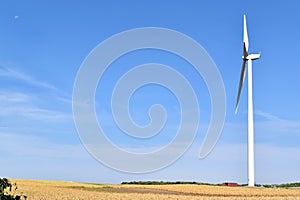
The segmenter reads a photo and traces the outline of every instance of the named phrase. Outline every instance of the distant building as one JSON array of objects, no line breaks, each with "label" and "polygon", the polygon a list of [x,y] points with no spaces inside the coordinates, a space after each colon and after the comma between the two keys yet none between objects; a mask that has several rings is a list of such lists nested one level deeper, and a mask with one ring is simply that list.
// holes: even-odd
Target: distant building
[{"label": "distant building", "polygon": [[221,185],[225,186],[236,187],[237,185],[237,183],[227,182],[225,182]]}]

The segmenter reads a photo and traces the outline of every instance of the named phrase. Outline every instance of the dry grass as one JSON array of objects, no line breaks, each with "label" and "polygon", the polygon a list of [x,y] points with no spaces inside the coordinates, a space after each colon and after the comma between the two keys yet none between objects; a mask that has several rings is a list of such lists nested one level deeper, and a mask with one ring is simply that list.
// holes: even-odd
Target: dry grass
[{"label": "dry grass", "polygon": [[66,199],[81,200],[107,199],[112,200],[123,199],[127,200],[142,199],[152,200],[161,199],[178,199],[182,200],[195,199],[250,199],[300,199],[300,189],[275,189],[259,188],[237,187],[208,186],[204,185],[112,185],[90,184],[67,182],[19,180],[11,180],[12,183],[17,182],[18,189],[15,193],[19,194],[22,192],[26,195],[28,200],[62,200]]}]

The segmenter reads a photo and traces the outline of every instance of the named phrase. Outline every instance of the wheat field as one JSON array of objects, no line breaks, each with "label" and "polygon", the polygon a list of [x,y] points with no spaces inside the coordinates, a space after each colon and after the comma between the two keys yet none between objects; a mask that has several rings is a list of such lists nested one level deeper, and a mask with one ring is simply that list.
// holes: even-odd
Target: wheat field
[{"label": "wheat field", "polygon": [[269,199],[300,199],[300,189],[285,189],[281,188],[276,189],[264,188],[233,187],[198,185],[191,185],[187,184],[179,185],[117,185],[97,184],[81,183],[69,182],[49,181],[27,180],[23,180],[11,179],[11,183],[16,183],[18,187],[16,191],[12,191],[13,194],[20,194],[22,193],[27,196],[27,200],[97,200],[101,199],[118,200],[133,200],[144,199],[148,200],[167,199],[171,199],[186,200],[190,199],[194,200],[207,199],[209,200],[214,199]]}]

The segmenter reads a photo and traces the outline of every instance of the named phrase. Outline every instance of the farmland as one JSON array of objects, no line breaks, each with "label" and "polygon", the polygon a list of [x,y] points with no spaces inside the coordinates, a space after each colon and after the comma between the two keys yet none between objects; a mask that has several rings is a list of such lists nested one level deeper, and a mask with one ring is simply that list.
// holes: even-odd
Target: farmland
[{"label": "farmland", "polygon": [[175,185],[177,184],[169,185],[117,185],[80,183],[70,182],[47,181],[29,180],[21,180],[11,179],[11,183],[17,183],[18,189],[12,193],[18,194],[22,193],[26,195],[28,200],[43,200],[66,199],[82,200],[87,199],[91,200],[95,199],[126,199],[145,199],[149,200],[160,199],[206,199],[284,199],[300,199],[300,189],[289,189],[279,188],[275,189],[267,188],[230,187],[186,184]]}]

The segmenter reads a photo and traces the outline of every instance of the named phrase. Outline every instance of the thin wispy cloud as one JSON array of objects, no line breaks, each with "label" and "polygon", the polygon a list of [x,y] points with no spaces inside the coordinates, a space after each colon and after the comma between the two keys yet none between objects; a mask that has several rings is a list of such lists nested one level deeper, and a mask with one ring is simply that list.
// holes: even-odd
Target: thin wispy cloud
[{"label": "thin wispy cloud", "polygon": [[[53,85],[36,79],[32,76],[14,69],[9,68],[0,66],[0,77],[7,78],[14,82],[22,82],[26,83],[26,86],[31,92],[22,91],[17,88],[10,88],[9,85],[0,87],[0,107],[1,105],[0,115],[6,118],[21,117],[25,119],[36,120],[41,120],[45,121],[49,120],[54,121],[63,121],[67,120],[72,119],[71,113],[62,111],[62,109],[58,106],[59,102],[63,102],[67,103],[68,99],[59,95],[63,93]],[[50,92],[44,93],[40,93],[33,88],[37,87]],[[56,106],[53,109],[53,105],[58,105]]]},{"label": "thin wispy cloud", "polygon": [[283,120],[278,117],[272,114],[265,112],[264,112],[260,110],[255,110],[255,115],[261,116],[262,117],[268,120],[279,120],[277,121]]},{"label": "thin wispy cloud", "polygon": [[20,116],[24,118],[35,120],[49,120],[53,121],[54,120],[59,121],[72,119],[71,113],[64,112],[47,108],[47,106],[42,107],[36,102],[40,102],[44,101],[44,97],[39,97],[32,94],[31,95],[19,92],[0,91],[0,105],[1,109],[0,112],[0,116],[7,117]]},{"label": "thin wispy cloud", "polygon": [[71,98],[67,98],[59,96],[55,99],[57,99],[59,101],[69,105],[72,105],[72,99]]},{"label": "thin wispy cloud", "polygon": [[77,158],[75,159],[87,157],[87,154],[82,145],[78,144],[56,144],[49,141],[44,138],[35,135],[21,134],[10,132],[1,132],[0,137],[0,152],[5,152],[11,155],[34,156],[48,157],[55,158],[57,157],[62,158]]},{"label": "thin wispy cloud", "polygon": [[29,101],[31,98],[30,96],[23,93],[15,92],[6,92],[0,91],[0,103],[1,101],[3,105],[4,101],[6,103],[13,103]]},{"label": "thin wispy cloud", "polygon": [[24,105],[22,106],[6,107],[2,109],[1,108],[0,115],[8,117],[9,116],[20,116],[28,119],[37,120],[58,120],[56,121],[72,119],[72,116],[68,114],[61,112],[45,109],[40,108],[32,106],[28,106]]},{"label": "thin wispy cloud", "polygon": [[259,111],[255,111],[255,114],[262,117],[266,119],[266,121],[260,121],[255,124],[257,124],[256,126],[259,131],[259,129],[269,133],[273,133],[290,134],[300,134],[300,121],[294,120],[290,120],[281,118],[272,114],[258,110]]},{"label": "thin wispy cloud", "polygon": [[0,76],[10,78],[19,80],[35,86],[40,87],[47,89],[54,90],[58,90],[55,86],[45,82],[41,81],[38,80],[27,74],[23,72],[18,71],[14,69],[9,68],[1,66],[0,67]]}]

